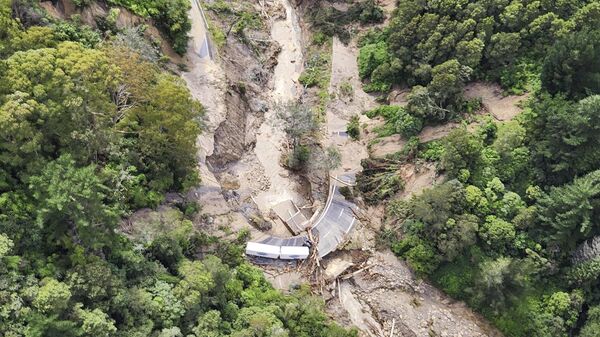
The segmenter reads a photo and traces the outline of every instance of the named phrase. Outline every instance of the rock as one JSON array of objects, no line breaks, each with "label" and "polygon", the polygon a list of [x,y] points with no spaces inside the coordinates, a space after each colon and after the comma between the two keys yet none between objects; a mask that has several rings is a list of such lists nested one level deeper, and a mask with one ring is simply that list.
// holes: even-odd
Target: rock
[{"label": "rock", "polygon": [[327,266],[324,273],[326,280],[333,280],[340,276],[341,274],[349,268],[354,265],[351,261],[341,258],[334,258],[328,262]]}]

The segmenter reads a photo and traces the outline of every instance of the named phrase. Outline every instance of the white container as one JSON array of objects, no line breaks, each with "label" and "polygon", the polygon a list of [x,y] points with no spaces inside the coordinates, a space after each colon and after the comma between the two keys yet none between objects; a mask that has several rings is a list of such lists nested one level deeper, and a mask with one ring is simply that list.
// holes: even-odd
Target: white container
[{"label": "white container", "polygon": [[254,256],[271,258],[275,259],[279,258],[281,251],[280,247],[276,246],[259,243],[251,242],[247,242],[246,249],[246,254],[249,255]]},{"label": "white container", "polygon": [[280,252],[280,259],[293,260],[300,259],[304,259],[308,258],[309,254],[309,248],[304,246],[282,246]]}]

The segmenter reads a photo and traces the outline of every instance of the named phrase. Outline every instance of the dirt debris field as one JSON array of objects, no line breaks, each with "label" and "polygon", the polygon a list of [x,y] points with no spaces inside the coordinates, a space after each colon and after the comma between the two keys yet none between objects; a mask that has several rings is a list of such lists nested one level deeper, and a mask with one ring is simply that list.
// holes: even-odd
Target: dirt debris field
[{"label": "dirt debris field", "polygon": [[529,94],[519,95],[521,96],[511,95],[504,96],[503,91],[499,85],[481,82],[474,82],[466,86],[464,94],[466,98],[481,98],[484,107],[496,120],[503,121],[511,120],[523,110],[519,105],[530,96]]},{"label": "dirt debris field", "polygon": [[343,274],[330,286],[332,297],[327,303],[328,312],[334,313],[336,319],[352,323],[361,329],[361,336],[390,336],[393,328],[395,336],[501,336],[499,332],[461,303],[452,300],[433,287],[415,277],[408,267],[389,251],[375,253],[362,263],[360,268],[351,273]]}]

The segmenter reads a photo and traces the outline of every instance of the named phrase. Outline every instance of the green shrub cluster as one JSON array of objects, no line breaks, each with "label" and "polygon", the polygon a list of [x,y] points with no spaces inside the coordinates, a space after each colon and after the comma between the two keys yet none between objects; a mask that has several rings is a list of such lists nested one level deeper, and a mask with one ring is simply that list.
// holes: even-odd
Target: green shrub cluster
[{"label": "green shrub cluster", "polygon": [[177,53],[182,55],[186,51],[189,38],[187,35],[191,28],[191,23],[188,17],[188,13],[191,8],[191,2],[183,0],[108,0],[109,4],[125,7],[134,13],[145,18],[150,18],[154,19],[158,27],[162,29],[166,34]]},{"label": "green shrub cluster", "polygon": [[360,125],[359,116],[355,115],[353,116],[352,116],[346,127],[347,133],[352,139],[357,140],[360,138]]},{"label": "green shrub cluster", "polygon": [[377,116],[382,116],[385,120],[385,125],[375,130],[381,138],[382,137],[397,133],[408,139],[418,134],[422,130],[424,122],[422,118],[411,114],[405,108],[398,106],[383,105],[366,112],[364,113],[370,118]]}]

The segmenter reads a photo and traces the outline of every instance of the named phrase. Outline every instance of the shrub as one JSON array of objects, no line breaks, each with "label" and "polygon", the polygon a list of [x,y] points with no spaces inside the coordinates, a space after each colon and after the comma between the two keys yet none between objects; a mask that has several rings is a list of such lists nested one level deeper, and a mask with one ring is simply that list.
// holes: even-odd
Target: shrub
[{"label": "shrub", "polygon": [[391,248],[394,253],[404,258],[409,264],[413,270],[422,275],[429,275],[438,267],[439,261],[436,255],[435,249],[427,243],[416,236],[409,235],[401,240],[393,244]]},{"label": "shrub", "polygon": [[346,97],[352,97],[354,94],[354,90],[351,83],[345,81],[343,82],[342,82],[339,88],[340,95]]},{"label": "shrub", "polygon": [[298,171],[304,169],[306,164],[310,157],[310,148],[305,145],[298,145],[288,154],[286,162],[286,166],[291,169]]},{"label": "shrub", "polygon": [[359,118],[357,115],[353,115],[355,116],[352,116],[348,124],[347,125],[347,132],[350,137],[355,140],[358,140],[360,137],[360,129]]},{"label": "shrub", "polygon": [[341,195],[347,200],[351,201],[355,198],[354,197],[352,189],[348,186],[344,186],[339,189]]},{"label": "shrub", "polygon": [[423,122],[421,118],[413,116],[403,110],[402,109],[403,113],[400,114],[395,122],[395,126],[396,132],[404,137],[409,138],[415,136],[422,130],[423,126]]},{"label": "shrub", "polygon": [[375,43],[366,45],[360,49],[358,59],[359,76],[362,79],[368,78],[375,69],[380,65],[389,60],[390,57],[388,51],[387,44],[382,41]]},{"label": "shrub", "polygon": [[441,141],[431,141],[431,142],[424,144],[424,149],[419,152],[419,157],[431,162],[435,161],[439,161],[443,155],[444,147]]},{"label": "shrub", "polygon": [[191,23],[188,17],[188,12],[192,5],[186,0],[153,1],[143,0],[108,0],[109,4],[126,7],[136,14],[143,17],[150,17],[154,19],[159,27],[165,32],[176,52],[181,55],[185,53],[189,37],[187,35],[191,28]]}]

